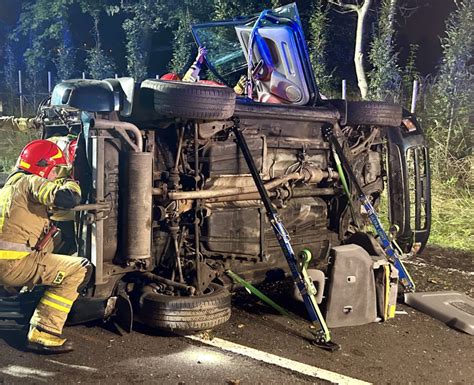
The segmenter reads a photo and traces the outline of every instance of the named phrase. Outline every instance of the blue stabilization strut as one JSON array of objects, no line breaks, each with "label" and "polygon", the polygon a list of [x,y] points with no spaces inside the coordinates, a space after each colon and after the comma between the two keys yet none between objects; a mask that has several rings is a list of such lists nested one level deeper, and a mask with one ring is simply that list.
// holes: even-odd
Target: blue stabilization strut
[{"label": "blue stabilization strut", "polygon": [[[267,216],[277,239],[289,266],[293,279],[303,298],[310,320],[317,327],[315,344],[324,349],[332,351],[339,349],[339,345],[332,342],[329,330],[327,326],[313,294],[313,290],[309,290],[298,268],[298,262],[290,241],[289,235],[280,218],[276,209],[271,202],[270,198],[257,169],[247,144],[244,136],[239,128],[239,120],[234,118],[234,125],[232,129],[239,147],[243,154],[260,196],[266,210]],[[315,288],[311,281],[312,289]]]}]

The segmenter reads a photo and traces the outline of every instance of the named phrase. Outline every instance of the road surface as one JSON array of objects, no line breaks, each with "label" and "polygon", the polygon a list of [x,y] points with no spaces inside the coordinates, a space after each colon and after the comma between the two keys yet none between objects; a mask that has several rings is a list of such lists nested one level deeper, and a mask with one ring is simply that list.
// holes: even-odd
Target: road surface
[{"label": "road surface", "polygon": [[[65,334],[75,342],[76,352],[59,356],[38,356],[21,350],[21,335],[5,332],[0,340],[0,384],[181,384],[300,384],[355,383],[359,380],[376,384],[472,384],[474,376],[474,339],[404,305],[397,306],[398,313],[395,319],[385,323],[376,323],[355,327],[332,329],[333,340],[341,345],[341,350],[334,353],[324,352],[304,339],[310,329],[303,323],[295,323],[280,316],[244,291],[233,295],[233,312],[230,322],[211,332],[191,338],[148,330],[138,325],[132,334],[118,335],[113,325],[98,323],[67,328]],[[458,290],[472,295],[473,255],[431,249],[422,257],[418,257],[408,265],[420,290]],[[262,287],[276,299],[284,298],[285,284]]]}]

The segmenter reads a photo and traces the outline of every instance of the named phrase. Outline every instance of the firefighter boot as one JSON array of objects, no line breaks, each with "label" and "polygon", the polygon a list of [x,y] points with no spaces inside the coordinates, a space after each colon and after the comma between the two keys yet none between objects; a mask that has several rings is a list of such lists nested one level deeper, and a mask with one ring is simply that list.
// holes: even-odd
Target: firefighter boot
[{"label": "firefighter boot", "polygon": [[27,337],[28,341],[27,345],[27,349],[34,352],[42,354],[58,354],[65,353],[69,352],[73,350],[72,343],[62,338],[58,337],[54,335],[40,330],[33,326],[31,326]]}]

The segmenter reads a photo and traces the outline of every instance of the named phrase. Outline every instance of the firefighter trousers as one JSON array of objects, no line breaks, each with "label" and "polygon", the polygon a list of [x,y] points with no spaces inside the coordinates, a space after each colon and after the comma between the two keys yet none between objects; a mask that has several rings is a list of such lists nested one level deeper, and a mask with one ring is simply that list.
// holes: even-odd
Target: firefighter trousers
[{"label": "firefighter trousers", "polygon": [[0,258],[0,284],[7,286],[27,286],[31,288],[35,285],[43,285],[48,286],[41,299],[29,323],[41,330],[60,336],[65,322],[73,303],[78,296],[78,288],[88,280],[91,272],[90,262],[84,258],[35,251],[20,259]]}]

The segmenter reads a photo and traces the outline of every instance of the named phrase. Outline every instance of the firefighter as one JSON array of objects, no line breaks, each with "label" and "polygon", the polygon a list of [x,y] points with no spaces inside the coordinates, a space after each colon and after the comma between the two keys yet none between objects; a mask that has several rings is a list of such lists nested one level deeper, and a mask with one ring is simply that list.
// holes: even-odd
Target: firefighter
[{"label": "firefighter", "polygon": [[72,344],[61,336],[63,327],[73,303],[82,289],[86,285],[92,271],[92,266],[87,259],[51,253],[52,239],[55,229],[50,223],[49,212],[51,208],[71,209],[80,202],[81,194],[79,185],[73,180],[66,178],[67,162],[61,150],[56,144],[46,140],[35,140],[24,147],[17,161],[17,170],[10,175],[0,193],[0,284],[11,287],[18,286],[27,286],[31,288],[38,283],[47,287],[30,321],[30,327],[27,339],[28,349],[47,354],[68,352],[72,350]]}]

